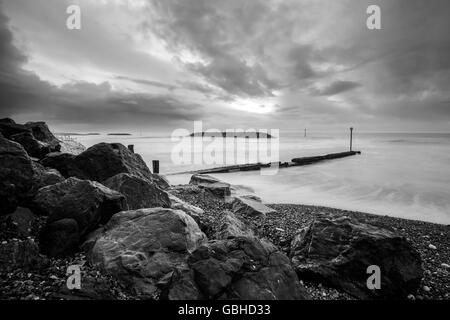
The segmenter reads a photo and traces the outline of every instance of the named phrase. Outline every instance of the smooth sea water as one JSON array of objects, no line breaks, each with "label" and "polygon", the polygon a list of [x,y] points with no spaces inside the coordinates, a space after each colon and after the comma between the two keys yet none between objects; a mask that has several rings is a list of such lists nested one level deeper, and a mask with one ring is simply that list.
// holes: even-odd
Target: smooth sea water
[{"label": "smooth sea water", "polygon": [[[260,171],[255,171],[214,174],[218,178],[234,185],[237,193],[254,193],[262,198],[265,203],[282,203],[318,205],[445,224],[450,224],[450,134],[446,133],[354,133],[353,149],[362,151],[361,155],[304,166],[281,169],[274,175],[261,175]],[[172,162],[171,152],[180,143],[171,141],[170,137],[152,137],[148,135],[118,136],[98,135],[100,136],[77,136],[76,140],[89,147],[99,142],[119,142],[125,145],[134,144],[136,152],[142,155],[150,168],[153,160],[160,160],[160,173],[165,174],[172,184],[188,183],[191,174],[172,174],[177,172],[221,166],[202,163],[194,164],[189,163],[181,164]],[[279,160],[288,161],[295,157],[322,155],[329,153],[347,151],[349,147],[348,135],[343,134],[310,132],[306,138],[299,132],[281,133],[279,139]],[[245,148],[251,150],[257,146],[258,140],[248,139]]]}]

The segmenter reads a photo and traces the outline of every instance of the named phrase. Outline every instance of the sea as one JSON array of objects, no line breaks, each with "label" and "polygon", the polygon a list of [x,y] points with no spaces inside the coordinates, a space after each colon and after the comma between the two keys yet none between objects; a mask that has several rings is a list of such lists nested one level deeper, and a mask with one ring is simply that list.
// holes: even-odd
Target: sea
[{"label": "sea", "polygon": [[[450,225],[450,133],[362,133],[354,132],[352,144],[354,150],[361,151],[361,155],[327,161],[305,166],[283,168],[269,174],[259,171],[253,171],[212,174],[216,177],[233,185],[235,194],[256,194],[266,203],[300,204],[331,207],[340,209],[365,212]],[[214,145],[216,153],[211,152],[212,140],[199,141],[203,148],[198,148],[198,138],[155,136],[140,133],[127,136],[113,136],[105,134],[80,136],[71,137],[88,147],[100,142],[117,142],[126,145],[134,145],[135,152],[140,154],[151,169],[153,160],[160,160],[160,173],[165,175],[172,184],[181,184],[188,183],[191,175],[188,171],[223,166],[222,160],[234,152],[234,163],[227,161],[225,165],[240,163],[255,162],[252,151],[261,149],[261,143],[270,144],[267,153],[283,162],[298,157],[316,156],[349,150],[349,132],[319,132],[298,132],[280,132],[276,140],[240,139],[238,143],[223,143]],[[181,152],[184,156],[184,161],[180,161]],[[216,151],[222,147],[222,154]],[[206,152],[210,158],[204,158]],[[239,158],[237,154],[246,155]]]}]

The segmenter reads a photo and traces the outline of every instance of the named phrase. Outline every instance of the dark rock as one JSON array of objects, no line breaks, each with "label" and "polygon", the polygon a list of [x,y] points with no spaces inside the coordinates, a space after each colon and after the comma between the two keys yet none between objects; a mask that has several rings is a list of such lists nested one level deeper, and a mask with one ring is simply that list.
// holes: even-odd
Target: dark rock
[{"label": "dark rock", "polygon": [[121,194],[106,187],[96,182],[74,178],[70,178],[60,183],[42,188],[38,192],[33,202],[36,208],[36,213],[48,216],[48,223],[66,218],[73,219],[77,221],[81,234],[83,234],[94,229],[98,224],[107,222],[111,217],[114,214],[125,209],[126,205],[125,197]]},{"label": "dark rock", "polygon": [[161,291],[160,299],[171,300],[200,300],[203,298],[197,286],[194,281],[194,275],[192,270],[186,269],[176,269],[172,272],[168,274],[164,277],[158,283],[158,287],[162,288]]},{"label": "dark rock", "polygon": [[23,132],[25,133],[16,134],[11,136],[10,139],[22,145],[27,152],[29,156],[38,158],[39,159],[43,158],[44,156],[52,151],[49,145],[34,138],[31,132]]},{"label": "dark rock", "polygon": [[204,296],[209,299],[269,300],[279,299],[284,300],[296,299],[295,300],[308,298],[306,292],[300,283],[293,269],[287,256],[278,251],[271,243],[254,238],[246,237],[238,237],[233,239],[212,241],[198,248],[189,259],[189,265],[194,272],[195,281]]},{"label": "dark rock", "polygon": [[[299,231],[294,238],[291,245],[291,256],[294,267],[300,279],[316,281],[341,289],[357,298],[364,299],[390,298],[397,299],[405,299],[408,295],[417,291],[423,274],[420,255],[406,239],[388,230],[360,222],[348,216],[323,214],[311,222],[309,226]],[[367,288],[367,279],[371,276],[367,272],[367,268],[372,265],[377,265],[381,270],[381,289],[371,290]]]},{"label": "dark rock", "polygon": [[221,181],[211,176],[202,174],[196,174],[191,177],[189,184],[198,186],[209,191],[215,195],[224,198],[228,197],[231,193],[230,188],[230,184]]},{"label": "dark rock", "polygon": [[29,122],[24,125],[29,129],[30,129],[34,137],[38,140],[47,144],[50,148],[52,152],[55,151],[60,151],[60,141],[52,134],[47,125],[45,122]]},{"label": "dark rock", "polygon": [[105,143],[101,143],[91,147],[76,157],[75,160],[77,167],[81,169],[85,176],[80,178],[90,179],[101,182],[106,180],[120,173],[128,173],[143,179],[147,179],[154,182],[161,187],[166,188],[167,186],[158,176],[152,174],[145,163],[139,155],[130,152],[126,147],[121,144],[115,143],[109,144]]},{"label": "dark rock", "polygon": [[56,184],[64,181],[65,179],[56,169],[46,168],[38,163],[37,162],[33,162],[34,175],[33,180],[33,189],[38,190],[43,187]]},{"label": "dark rock", "polygon": [[[68,228],[68,223],[63,224],[66,229],[61,233],[72,238],[72,234],[78,233],[82,237],[96,228],[100,224],[104,224],[116,213],[126,208],[126,201],[123,195],[104,186],[99,183],[75,178],[70,178],[60,183],[45,187],[40,189],[33,201],[33,205],[34,211],[38,214],[48,216],[47,224],[48,228],[43,231],[42,237],[46,239],[54,239],[52,233],[59,235],[57,228],[59,224],[55,226],[55,222],[64,219],[72,219],[76,221],[78,230],[76,233],[72,227]],[[46,241],[42,250],[48,252],[52,252],[64,253],[64,248],[58,248],[54,242],[50,241]],[[66,231],[70,228],[70,232]]]},{"label": "dark rock", "polygon": [[48,262],[45,257],[39,254],[39,249],[35,242],[29,238],[25,240],[12,240],[5,243],[0,243],[0,269],[6,272],[13,271],[19,268],[26,271],[37,270],[47,265]]},{"label": "dark rock", "polygon": [[223,221],[221,226],[216,236],[217,239],[226,239],[238,237],[254,237],[254,232],[233,214],[232,212],[226,211],[223,217]]},{"label": "dark rock", "polygon": [[267,214],[271,213],[275,213],[276,211],[266,206],[259,201],[250,198],[240,197],[235,197],[232,203],[233,212],[238,215],[242,215],[248,217],[259,217],[264,218]]},{"label": "dark rock", "polygon": [[41,164],[46,167],[53,168],[59,171],[63,176],[67,178],[72,177],[78,177],[83,176],[83,172],[76,165],[74,161],[75,155],[67,153],[62,153],[56,152],[45,155],[47,156],[40,161],[40,165]]},{"label": "dark rock", "polygon": [[106,144],[108,143],[101,143],[93,146],[76,156],[69,154],[50,154],[40,162],[45,166],[57,169],[60,173],[66,177],[76,177],[80,179],[90,180],[102,182],[120,173],[127,173],[133,175],[142,179],[146,179],[154,183],[160,188],[165,189],[169,187],[167,181],[162,177],[156,174],[152,174],[140,156],[140,155],[132,153],[124,146],[118,143]]},{"label": "dark rock", "polygon": [[5,138],[9,139],[13,135],[19,134],[27,132],[31,132],[28,128],[23,125],[17,124],[12,120],[10,119],[2,119],[5,121],[0,121],[0,132]]},{"label": "dark rock", "polygon": [[171,206],[171,202],[167,193],[161,189],[155,184],[146,179],[144,179],[125,173],[121,173],[103,182],[106,187],[119,192],[125,196],[128,204],[128,210],[134,210],[146,208],[161,207],[169,208]]},{"label": "dark rock", "polygon": [[192,218],[182,211],[162,208],[153,208],[121,212],[113,216],[106,226],[103,235],[98,238],[92,249],[88,254],[89,261],[103,270],[111,274],[125,285],[133,290],[140,298],[156,298],[163,294],[170,297],[170,291],[175,296],[180,296],[176,293],[182,287],[188,292],[193,292],[197,290],[192,283],[188,290],[189,281],[185,281],[177,288],[166,288],[175,282],[173,278],[187,271],[187,256],[207,239]]},{"label": "dark rock", "polygon": [[9,118],[2,118],[1,120],[0,118],[0,123],[7,124],[15,124],[15,121]]},{"label": "dark rock", "polygon": [[1,137],[0,138],[0,215],[7,214],[13,212],[17,206],[26,196],[32,186],[34,173],[31,160],[21,145],[17,143]]},{"label": "dark rock", "polygon": [[42,252],[47,255],[53,257],[62,256],[74,253],[78,250],[78,246],[81,240],[81,234],[76,220],[67,218],[47,223],[40,236],[40,247]]}]

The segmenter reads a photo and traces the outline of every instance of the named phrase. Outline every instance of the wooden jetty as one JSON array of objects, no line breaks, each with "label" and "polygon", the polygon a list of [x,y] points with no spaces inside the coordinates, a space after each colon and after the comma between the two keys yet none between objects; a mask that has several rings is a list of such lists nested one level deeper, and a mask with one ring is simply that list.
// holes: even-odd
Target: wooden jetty
[{"label": "wooden jetty", "polygon": [[[247,164],[219,167],[199,170],[168,174],[168,175],[187,174],[204,174],[225,173],[243,171],[250,171],[259,170],[262,168],[268,168],[277,163],[256,163],[254,164]],[[324,161],[352,156],[362,153],[359,151],[346,151],[348,152],[334,153],[321,156],[306,157],[296,158],[292,159],[291,162],[278,162],[279,168],[286,168],[291,167],[308,165]]]}]

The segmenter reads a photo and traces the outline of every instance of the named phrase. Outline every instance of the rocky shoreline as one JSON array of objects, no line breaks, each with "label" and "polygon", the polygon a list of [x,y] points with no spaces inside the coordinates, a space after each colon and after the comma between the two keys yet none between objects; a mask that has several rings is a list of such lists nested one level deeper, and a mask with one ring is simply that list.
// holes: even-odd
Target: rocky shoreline
[{"label": "rocky shoreline", "polygon": [[[19,124],[10,119],[0,119],[0,299],[106,299],[197,300],[210,299],[233,300],[271,300],[424,299],[449,299],[449,227],[419,222],[318,207],[295,205],[265,205],[255,196],[235,196],[231,185],[208,175],[195,174],[188,185],[171,186],[163,176],[151,172],[140,156],[119,143],[100,143],[75,154],[68,152],[43,122]],[[81,288],[69,289],[67,283],[69,265],[81,269]],[[383,272],[370,285],[367,272],[373,266]]]}]

